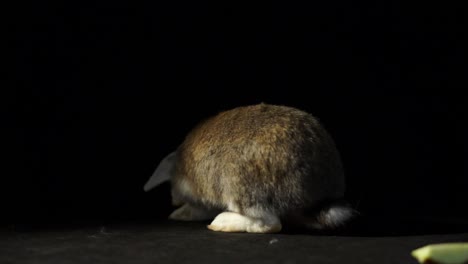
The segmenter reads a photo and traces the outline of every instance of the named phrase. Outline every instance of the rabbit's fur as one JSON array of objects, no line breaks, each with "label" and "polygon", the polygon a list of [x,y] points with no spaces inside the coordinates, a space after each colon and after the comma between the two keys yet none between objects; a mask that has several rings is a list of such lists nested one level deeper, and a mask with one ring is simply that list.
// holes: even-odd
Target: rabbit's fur
[{"label": "rabbit's fur", "polygon": [[[221,212],[208,227],[213,230],[232,232],[253,232],[265,233],[281,231],[281,219],[300,219],[307,227],[321,229],[338,227],[352,216],[353,210],[347,205],[333,204],[312,216],[307,216],[303,213],[325,201],[336,201],[344,197],[345,183],[341,161],[333,140],[315,118],[309,114],[291,107],[260,104],[251,106],[241,107],[223,112],[202,122],[191,131],[177,150],[166,162],[167,170],[159,173],[155,172],[152,178],[171,179],[173,202],[182,206],[171,214],[170,218],[181,220],[201,220],[213,218],[217,213]],[[145,188],[151,189],[150,180]]]}]

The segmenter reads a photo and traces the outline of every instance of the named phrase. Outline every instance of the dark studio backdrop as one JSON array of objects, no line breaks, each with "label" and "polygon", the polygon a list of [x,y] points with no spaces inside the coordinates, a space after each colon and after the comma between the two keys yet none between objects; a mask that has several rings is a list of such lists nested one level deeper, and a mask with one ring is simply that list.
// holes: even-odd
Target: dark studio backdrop
[{"label": "dark studio backdrop", "polygon": [[261,102],[294,106],[316,115],[335,139],[345,166],[348,186],[347,197],[363,213],[387,218],[413,216],[424,218],[467,218],[466,199],[467,182],[462,121],[462,98],[451,92],[462,87],[456,79],[466,66],[462,58],[460,19],[456,10],[430,5],[409,5],[402,1],[313,1],[308,4],[274,3],[241,6],[232,2],[207,3],[163,1],[99,1],[92,4],[45,4],[39,1],[22,7],[19,15],[12,20],[15,62],[13,66],[16,90],[13,97],[4,98],[5,105],[11,109],[5,123],[7,144],[12,146],[9,156],[15,158],[5,166],[13,170],[4,174],[2,220],[8,223],[64,223],[84,220],[113,221],[163,218],[171,211],[169,185],[164,185],[148,193],[143,193],[142,186],[164,156],[175,149],[190,129],[201,119],[233,107]]}]

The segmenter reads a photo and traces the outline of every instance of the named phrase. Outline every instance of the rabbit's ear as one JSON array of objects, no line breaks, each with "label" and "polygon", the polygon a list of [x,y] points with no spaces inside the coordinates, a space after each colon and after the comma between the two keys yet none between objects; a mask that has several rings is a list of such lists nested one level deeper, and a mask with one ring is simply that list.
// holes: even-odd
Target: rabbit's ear
[{"label": "rabbit's ear", "polygon": [[169,181],[171,178],[175,164],[176,158],[176,152],[174,151],[167,156],[162,160],[153,174],[144,186],[144,191],[148,191],[161,184],[164,182]]}]

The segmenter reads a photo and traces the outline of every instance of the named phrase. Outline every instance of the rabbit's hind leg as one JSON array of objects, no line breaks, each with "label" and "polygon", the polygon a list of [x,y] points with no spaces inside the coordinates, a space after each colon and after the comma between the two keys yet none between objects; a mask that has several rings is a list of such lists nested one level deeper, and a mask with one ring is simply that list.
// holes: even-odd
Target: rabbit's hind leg
[{"label": "rabbit's hind leg", "polygon": [[207,226],[210,230],[216,231],[229,232],[238,232],[261,233],[275,233],[280,231],[282,227],[279,217],[274,214],[266,212],[260,212],[256,211],[254,216],[248,216],[233,212],[224,212],[216,216],[216,217],[211,224]]},{"label": "rabbit's hind leg", "polygon": [[211,210],[209,209],[196,206],[187,203],[173,211],[169,217],[169,219],[183,221],[199,221],[210,220],[214,218],[219,212],[219,210]]}]

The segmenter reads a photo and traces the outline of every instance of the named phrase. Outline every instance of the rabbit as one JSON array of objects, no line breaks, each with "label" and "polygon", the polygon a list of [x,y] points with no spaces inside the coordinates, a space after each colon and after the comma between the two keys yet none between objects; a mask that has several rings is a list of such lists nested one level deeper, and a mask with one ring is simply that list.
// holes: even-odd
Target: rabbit
[{"label": "rabbit", "polygon": [[145,185],[143,190],[148,191],[166,181],[171,181],[171,192],[173,204],[180,207],[170,214],[169,219],[187,221],[212,220],[211,224],[207,226],[209,230],[228,232],[275,233],[282,230],[282,221],[289,222],[315,230],[336,230],[351,220],[356,212],[348,203],[344,202],[345,180],[340,156],[331,137],[312,115],[292,107],[266,104],[261,104],[240,107],[222,112],[198,124],[186,137],[182,144],[172,153],[162,160],[154,173]]}]

